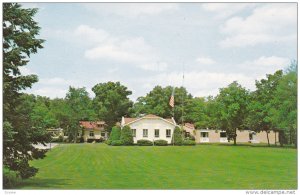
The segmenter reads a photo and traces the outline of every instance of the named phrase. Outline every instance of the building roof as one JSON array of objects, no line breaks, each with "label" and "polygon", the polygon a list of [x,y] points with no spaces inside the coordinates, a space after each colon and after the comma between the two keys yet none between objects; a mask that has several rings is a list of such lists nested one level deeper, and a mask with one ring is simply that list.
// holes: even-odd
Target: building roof
[{"label": "building roof", "polygon": [[167,121],[176,125],[175,121],[171,118],[164,118],[151,114],[149,114],[142,117],[136,118],[130,118],[124,117],[124,122],[125,124],[123,125],[127,125],[127,124],[135,121],[139,119],[146,118],[150,118],[163,119]]},{"label": "building roof", "polygon": [[95,129],[99,128],[98,125],[103,125],[106,123],[103,121],[79,121],[80,126],[86,129]]},{"label": "building roof", "polygon": [[189,128],[194,130],[195,128],[194,124],[190,123],[185,123],[184,126],[185,127]]}]

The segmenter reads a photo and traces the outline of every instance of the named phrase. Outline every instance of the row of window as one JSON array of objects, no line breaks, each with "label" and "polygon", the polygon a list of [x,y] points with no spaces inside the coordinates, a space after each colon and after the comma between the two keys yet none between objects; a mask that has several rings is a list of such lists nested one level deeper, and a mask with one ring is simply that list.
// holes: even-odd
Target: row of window
[{"label": "row of window", "polygon": [[[154,132],[154,137],[159,138],[160,134],[160,130],[159,129],[155,129]],[[143,129],[143,137],[147,138],[148,136],[148,129]],[[167,138],[171,137],[171,129],[166,129],[166,136]],[[132,129],[132,133],[133,137],[136,137],[136,129]]]},{"label": "row of window", "polygon": [[[200,135],[200,137],[210,137],[208,135],[210,134],[207,132],[201,132]],[[226,132],[220,132],[220,137],[222,138],[226,138],[227,137]]]},{"label": "row of window", "polygon": [[[90,137],[93,137],[94,135],[94,131],[90,131],[89,134]],[[101,132],[101,137],[105,137],[105,132]]]}]

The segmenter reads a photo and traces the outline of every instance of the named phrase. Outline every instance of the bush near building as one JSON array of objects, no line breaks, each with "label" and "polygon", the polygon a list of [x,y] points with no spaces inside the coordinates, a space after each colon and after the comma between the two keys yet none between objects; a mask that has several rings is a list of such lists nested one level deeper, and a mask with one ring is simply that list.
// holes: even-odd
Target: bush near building
[{"label": "bush near building", "polygon": [[154,143],[154,145],[159,146],[167,146],[168,144],[169,143],[165,140],[155,140]]},{"label": "bush near building", "polygon": [[132,132],[129,126],[124,126],[122,130],[121,129],[121,133],[120,140],[124,142],[122,143],[125,145],[133,145],[134,141],[133,142],[133,137]]},{"label": "bush near building", "polygon": [[181,127],[176,126],[174,130],[173,136],[174,136],[172,139],[172,143],[174,143],[174,145],[182,145],[183,143],[183,139],[182,132],[180,128]]},{"label": "bush near building", "polygon": [[121,140],[115,140],[111,141],[111,144],[109,145],[115,146],[119,146],[124,145],[124,142]]},{"label": "bush near building", "polygon": [[149,140],[141,139],[142,140],[138,140],[137,143],[138,146],[153,146],[153,142]]},{"label": "bush near building", "polygon": [[196,142],[192,140],[191,140],[187,139],[189,140],[184,140],[182,143],[182,145],[188,146],[187,145],[189,146],[196,145]]}]

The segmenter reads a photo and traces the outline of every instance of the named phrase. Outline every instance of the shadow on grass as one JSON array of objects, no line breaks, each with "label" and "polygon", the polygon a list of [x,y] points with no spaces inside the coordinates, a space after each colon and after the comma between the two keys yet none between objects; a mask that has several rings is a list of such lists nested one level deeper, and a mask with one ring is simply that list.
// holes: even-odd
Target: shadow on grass
[{"label": "shadow on grass", "polygon": [[68,189],[68,183],[69,179],[45,179],[29,178],[31,179],[22,180],[16,187],[16,189],[26,190],[39,189],[51,190],[60,189]]}]

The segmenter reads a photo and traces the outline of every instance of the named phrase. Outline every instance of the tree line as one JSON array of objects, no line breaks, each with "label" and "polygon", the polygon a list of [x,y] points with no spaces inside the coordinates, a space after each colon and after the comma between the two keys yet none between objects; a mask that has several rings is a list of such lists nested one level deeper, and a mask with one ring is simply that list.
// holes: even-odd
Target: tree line
[{"label": "tree line", "polygon": [[227,87],[221,88],[216,96],[200,97],[194,97],[183,87],[175,87],[175,105],[174,109],[169,105],[169,101],[173,88],[172,86],[156,86],[148,93],[144,96],[137,98],[136,102],[131,101],[129,97],[132,93],[127,87],[118,82],[109,82],[96,84],[92,89],[96,97],[91,98],[85,88],[78,88],[70,87],[65,98],[59,98],[51,99],[47,97],[36,96],[31,94],[22,94],[22,100],[23,110],[27,111],[33,124],[38,128],[62,128],[68,133],[70,141],[75,141],[75,137],[80,129],[78,121],[83,120],[93,121],[96,120],[102,120],[106,122],[106,128],[109,133],[116,123],[121,121],[122,116],[129,117],[140,117],[147,114],[154,114],[161,117],[166,118],[174,117],[175,121],[180,124],[187,122],[195,124],[196,128],[201,129],[220,129],[226,131],[229,139],[232,139],[236,144],[236,130],[250,129],[256,132],[265,131],[267,138],[271,130],[280,133],[280,144],[297,144],[296,136],[297,122],[297,64],[293,63],[284,73],[281,69],[273,74],[266,75],[266,78],[256,81],[256,90],[252,91],[248,90],[235,81],[228,85]]},{"label": "tree line", "polygon": [[[45,40],[37,38],[41,27],[33,19],[38,10],[34,8],[24,9],[19,3],[3,3],[3,163],[5,171],[14,171],[22,178],[32,177],[37,173],[38,169],[29,165],[29,160],[44,158],[46,151],[34,148],[32,144],[45,144],[51,141],[51,137],[45,129],[60,127],[67,131],[70,141],[76,141],[76,135],[80,129],[77,121],[84,120],[102,120],[106,122],[108,131],[120,120],[122,116],[137,117],[147,114],[153,114],[163,117],[174,117],[177,122],[187,122],[194,123],[197,128],[224,129],[235,144],[237,129],[250,129],[256,131],[265,131],[267,135],[270,130],[281,132],[281,144],[293,144],[297,147],[297,63],[293,62],[289,68],[284,73],[281,69],[273,74],[266,75],[266,78],[256,81],[256,91],[249,91],[236,82],[232,83],[225,88],[221,88],[218,95],[205,97],[194,97],[183,87],[175,87],[175,107],[173,111],[169,104],[169,99],[173,90],[173,86],[156,86],[144,96],[138,98],[136,102],[131,101],[129,97],[132,93],[127,87],[118,82],[97,83],[92,89],[95,94],[95,98],[91,98],[85,88],[70,87],[65,97],[53,99],[24,93],[24,89],[31,88],[34,83],[38,82],[38,77],[34,75],[22,75],[19,68],[28,64],[31,55],[36,53],[42,48]],[[8,186],[10,181],[8,176],[4,174],[4,186]]]}]

